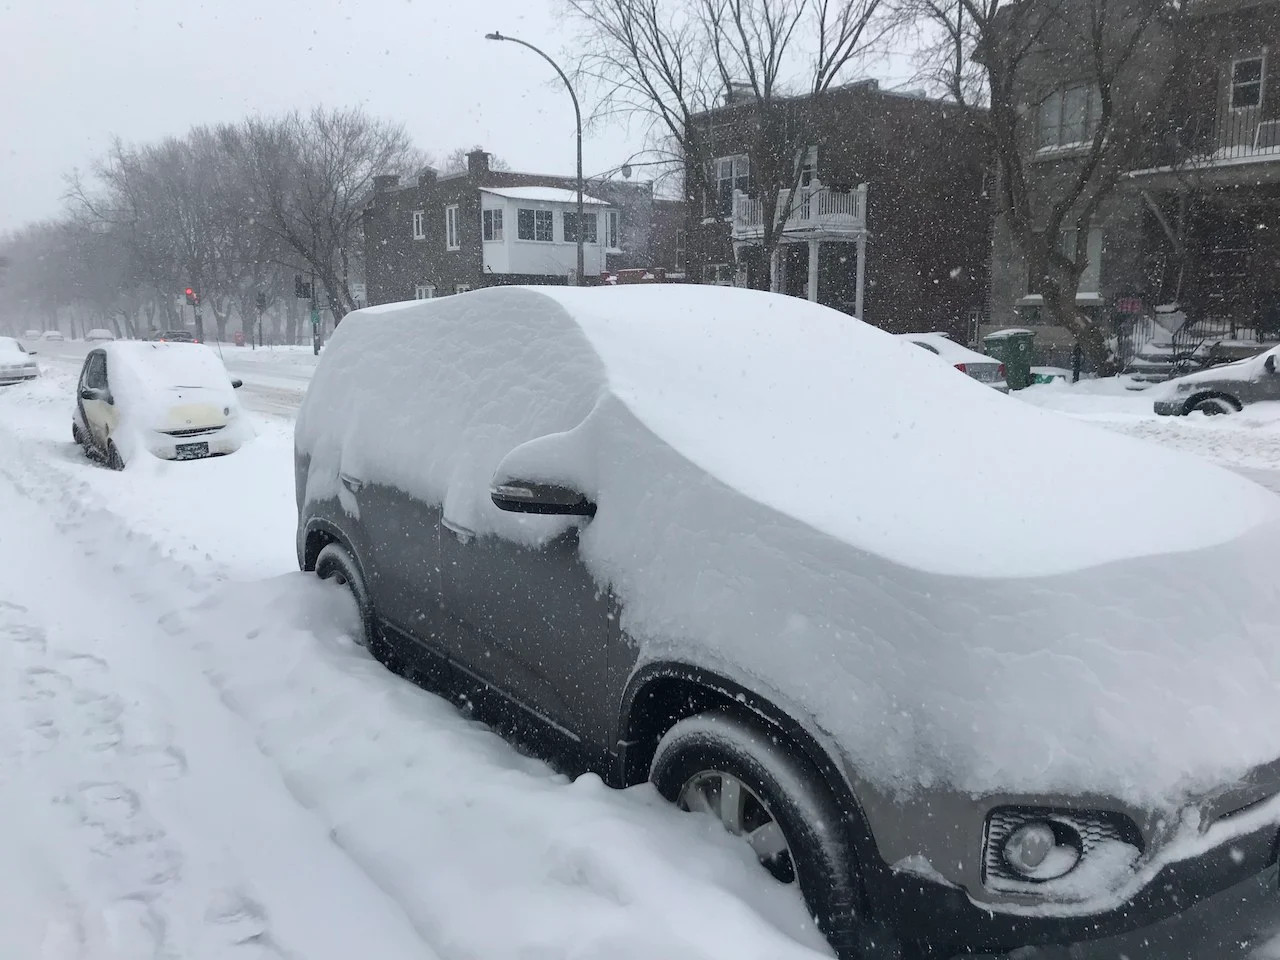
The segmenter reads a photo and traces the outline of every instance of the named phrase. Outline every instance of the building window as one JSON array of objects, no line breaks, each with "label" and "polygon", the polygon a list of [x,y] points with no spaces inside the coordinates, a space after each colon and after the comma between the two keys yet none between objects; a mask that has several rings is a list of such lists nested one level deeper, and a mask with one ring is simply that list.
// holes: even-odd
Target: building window
[{"label": "building window", "polygon": [[[582,228],[583,242],[593,244],[598,242],[598,216],[593,212],[589,213],[583,212]],[[577,243],[577,226],[578,221],[576,212],[566,211],[563,215],[563,222],[564,242],[569,243]]]},{"label": "building window", "polygon": [[817,178],[816,173],[818,149],[815,145],[807,148],[800,164],[799,175],[799,185],[803,188],[810,187]]},{"label": "building window", "polygon": [[418,240],[425,239],[425,216],[424,211],[413,211],[412,218],[412,234],[414,239]]},{"label": "building window", "polygon": [[1254,57],[1235,61],[1232,67],[1231,90],[1231,109],[1242,109],[1258,107],[1262,101],[1263,73],[1264,62],[1262,57]]},{"label": "building window", "polygon": [[730,286],[734,281],[734,268],[732,264],[719,263],[721,264],[706,264],[703,269],[703,283]]},{"label": "building window", "polygon": [[683,268],[685,263],[686,251],[686,234],[684,230],[677,230],[675,236],[675,266],[678,268]]},{"label": "building window", "polygon": [[414,298],[420,300],[435,298],[435,286],[431,284],[416,284]]},{"label": "building window", "polygon": [[460,248],[459,237],[459,205],[448,205],[445,210],[446,228],[446,249],[451,250],[456,250]]},{"label": "building window", "polygon": [[1098,113],[1097,98],[1090,86],[1081,85],[1058,90],[1051,94],[1040,104],[1039,113],[1038,146],[1041,150],[1081,145],[1090,141],[1097,129]]},{"label": "building window", "polygon": [[483,241],[503,241],[503,209],[485,209],[482,215]]},{"label": "building window", "polygon": [[715,189],[714,208],[703,211],[711,215],[724,217],[731,216],[733,209],[733,195],[735,190],[746,192],[749,188],[749,168],[748,159],[744,154],[716,159],[713,163],[712,176]]},{"label": "building window", "polygon": [[605,239],[605,244],[608,249],[613,250],[620,249],[619,241],[618,218],[618,211],[614,210],[605,211],[605,226],[606,230]]},{"label": "building window", "polygon": [[517,212],[517,237],[521,240],[531,240],[543,242],[552,242],[554,238],[554,219],[552,210],[537,210],[529,208],[519,208]]},{"label": "building window", "polygon": [[455,285],[455,294],[462,294],[468,292],[472,289],[471,285],[465,284],[460,283]]}]

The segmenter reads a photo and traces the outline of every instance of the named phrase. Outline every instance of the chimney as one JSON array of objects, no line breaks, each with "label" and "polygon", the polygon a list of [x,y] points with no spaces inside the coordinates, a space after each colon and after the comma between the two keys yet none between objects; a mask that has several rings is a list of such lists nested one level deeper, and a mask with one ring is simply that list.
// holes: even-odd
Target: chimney
[{"label": "chimney", "polygon": [[373,184],[375,193],[383,193],[393,188],[398,185],[400,179],[399,175],[376,175],[373,179]]},{"label": "chimney", "polygon": [[437,177],[437,172],[433,167],[425,166],[419,173],[417,177],[417,182],[419,187],[429,187],[435,184]]},{"label": "chimney", "polygon": [[475,178],[490,173],[489,154],[482,149],[476,149],[467,153],[466,157],[467,161],[467,170],[468,176]]}]

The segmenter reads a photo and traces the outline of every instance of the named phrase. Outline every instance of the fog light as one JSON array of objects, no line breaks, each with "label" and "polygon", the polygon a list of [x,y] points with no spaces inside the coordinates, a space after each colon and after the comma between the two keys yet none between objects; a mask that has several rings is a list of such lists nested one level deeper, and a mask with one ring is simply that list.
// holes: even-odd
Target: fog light
[{"label": "fog light", "polygon": [[1033,821],[1022,826],[1009,835],[1002,849],[1002,856],[1006,863],[1015,873],[1029,880],[1044,881],[1059,878],[1073,870],[1081,858],[1081,843],[1078,834],[1069,825],[1055,821]]}]

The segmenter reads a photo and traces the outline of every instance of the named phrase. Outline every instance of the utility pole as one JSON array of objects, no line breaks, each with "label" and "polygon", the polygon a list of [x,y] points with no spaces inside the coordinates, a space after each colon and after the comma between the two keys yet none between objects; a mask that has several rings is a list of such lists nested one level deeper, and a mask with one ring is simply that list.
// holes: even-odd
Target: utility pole
[{"label": "utility pole", "polygon": [[256,298],[257,317],[256,318],[256,346],[255,344],[255,338],[251,336],[251,349],[256,349],[257,346],[262,346],[262,325],[263,315],[266,308],[266,294],[263,292],[258,292]]},{"label": "utility pole", "polygon": [[313,355],[318,356],[321,346],[319,325],[320,321],[315,274],[313,268],[308,289],[310,296],[310,314],[313,337]]},{"label": "utility pole", "polygon": [[583,154],[582,149],[582,122],[579,102],[572,85],[566,75],[557,63],[539,48],[528,42],[496,32],[485,35],[489,40],[514,42],[531,50],[540,56],[551,65],[565,85],[571,97],[575,114],[576,130],[576,171],[577,193],[576,232],[576,272],[575,285],[582,285],[584,281],[584,198]]}]

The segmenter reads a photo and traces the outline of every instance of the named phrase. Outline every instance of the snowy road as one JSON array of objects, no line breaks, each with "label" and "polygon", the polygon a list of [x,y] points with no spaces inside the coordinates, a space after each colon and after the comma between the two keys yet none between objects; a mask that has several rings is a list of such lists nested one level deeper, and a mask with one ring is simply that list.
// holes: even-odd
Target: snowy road
[{"label": "snowy road", "polygon": [[[310,356],[227,356],[247,406],[261,413],[258,438],[234,457],[181,464],[147,461],[119,475],[88,464],[69,441],[71,387],[83,346],[68,344],[59,352],[41,350],[48,374],[42,381],[0,391],[0,873],[0,957],[29,958],[400,958],[812,958],[827,955],[794,893],[775,885],[714,823],[674,812],[646,787],[615,793],[590,776],[571,783],[506,744],[441,701],[390,675],[346,639],[343,597],[295,571],[290,414],[306,386]],[[1280,956],[1280,945],[1258,947],[1280,919],[1274,872],[1223,902],[1209,904],[1158,933],[1072,950],[1071,957],[1189,960]],[[1088,401],[1070,393],[1044,402],[1115,428],[1190,447],[1270,479],[1280,464],[1280,429],[1264,419],[1255,424],[1159,423],[1122,407],[1128,396]]]}]

